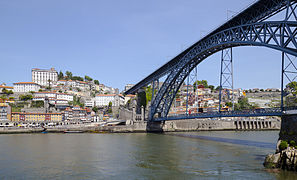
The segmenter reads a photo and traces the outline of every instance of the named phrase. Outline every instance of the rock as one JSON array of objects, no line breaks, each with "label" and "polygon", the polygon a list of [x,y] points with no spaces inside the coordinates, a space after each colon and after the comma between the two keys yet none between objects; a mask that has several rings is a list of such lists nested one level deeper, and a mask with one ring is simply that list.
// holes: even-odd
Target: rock
[{"label": "rock", "polygon": [[265,159],[264,164],[263,162],[264,167],[269,168],[278,168],[280,163],[281,155],[282,154],[278,153],[276,154],[268,154]]}]

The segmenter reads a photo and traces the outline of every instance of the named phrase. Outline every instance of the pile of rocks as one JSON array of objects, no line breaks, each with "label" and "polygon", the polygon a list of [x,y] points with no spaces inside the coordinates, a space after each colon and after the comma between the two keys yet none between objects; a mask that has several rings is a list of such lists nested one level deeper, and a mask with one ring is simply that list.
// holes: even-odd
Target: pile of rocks
[{"label": "pile of rocks", "polygon": [[288,147],[285,149],[280,151],[277,147],[277,149],[275,154],[271,154],[267,155],[263,164],[266,168],[279,168],[285,170],[293,171],[297,171],[297,149],[294,147]]}]

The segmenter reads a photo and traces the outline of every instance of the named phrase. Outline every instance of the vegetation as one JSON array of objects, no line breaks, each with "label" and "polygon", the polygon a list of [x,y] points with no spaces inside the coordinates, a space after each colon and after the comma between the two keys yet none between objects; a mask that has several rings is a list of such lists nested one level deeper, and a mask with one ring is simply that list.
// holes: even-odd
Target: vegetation
[{"label": "vegetation", "polygon": [[68,71],[66,71],[66,79],[68,80],[72,79],[72,72]]},{"label": "vegetation", "polygon": [[285,150],[288,146],[288,145],[287,141],[281,141],[281,143],[279,145],[279,149],[280,151]]},{"label": "vegetation", "polygon": [[8,90],[5,88],[3,88],[2,91],[2,93],[8,96],[14,93],[13,92],[12,90]]},{"label": "vegetation", "polygon": [[58,80],[63,80],[64,79],[64,75],[62,71],[60,71],[58,75]]},{"label": "vegetation", "polygon": [[94,83],[97,85],[99,85],[99,81],[98,80],[94,80]]},{"label": "vegetation", "polygon": [[82,107],[84,107],[84,105],[81,101],[81,97],[79,97],[75,95],[73,98],[73,102],[70,102],[70,105],[77,106],[75,105]]},{"label": "vegetation", "polygon": [[86,80],[84,81],[92,81],[94,80],[90,77],[86,75],[85,75],[84,79]]},{"label": "vegetation", "polygon": [[146,107],[147,103],[147,100],[145,91],[137,93],[137,97],[139,100],[139,102],[140,108],[141,106]]},{"label": "vegetation", "polygon": [[84,79],[82,77],[78,76],[74,76],[70,79],[73,80],[84,81]]},{"label": "vegetation", "polygon": [[97,108],[96,106],[91,109],[96,113],[98,112],[98,106]]},{"label": "vegetation", "polygon": [[32,101],[31,106],[35,108],[39,108],[44,107],[44,101]]},{"label": "vegetation", "polygon": [[108,109],[108,113],[111,114],[112,112],[112,102],[109,102]]},{"label": "vegetation", "polygon": [[241,97],[238,99],[238,103],[235,103],[234,106],[235,110],[240,110],[249,109],[253,109],[258,108],[258,105],[254,105],[249,103],[248,100],[249,99],[245,97]]},{"label": "vegetation", "polygon": [[296,146],[296,142],[293,140],[292,139],[289,143],[291,147],[292,146],[295,147]]},{"label": "vegetation", "polygon": [[33,98],[34,97],[30,94],[26,95],[20,95],[19,98],[20,100],[25,101],[32,100]]}]

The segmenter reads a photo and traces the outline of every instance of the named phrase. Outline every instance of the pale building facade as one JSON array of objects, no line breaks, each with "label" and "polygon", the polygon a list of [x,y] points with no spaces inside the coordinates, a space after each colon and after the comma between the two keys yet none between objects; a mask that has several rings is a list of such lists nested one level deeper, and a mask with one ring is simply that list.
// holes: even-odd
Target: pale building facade
[{"label": "pale building facade", "polygon": [[110,101],[111,103],[112,101],[112,106],[117,106],[124,105],[125,99],[120,93],[119,95],[113,94],[100,94],[95,97],[95,102],[96,106],[108,106]]},{"label": "pale building facade", "polygon": [[58,79],[58,72],[53,68],[47,70],[35,68],[33,69],[32,70],[32,81],[42,86],[46,86],[55,85],[57,83]]},{"label": "pale building facade", "polygon": [[14,86],[13,89],[14,92],[28,92],[32,91],[35,92],[39,90],[41,88],[39,84],[32,82],[20,82],[16,83],[13,83]]}]

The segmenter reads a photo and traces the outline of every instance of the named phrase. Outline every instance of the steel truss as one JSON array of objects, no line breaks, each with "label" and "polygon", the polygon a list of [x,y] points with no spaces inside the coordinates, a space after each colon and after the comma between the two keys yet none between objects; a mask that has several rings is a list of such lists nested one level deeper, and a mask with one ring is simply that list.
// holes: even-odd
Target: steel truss
[{"label": "steel truss", "polygon": [[[220,81],[219,100],[219,113],[221,110],[221,104],[223,97],[223,96],[227,96],[226,100],[227,99],[231,100],[233,105],[233,111],[234,109],[234,97],[233,78],[233,61],[232,46],[231,48],[225,49],[222,50],[221,61],[221,66]],[[229,92],[228,95],[226,95],[227,91]],[[232,92],[232,96],[231,94]]]},{"label": "steel truss", "polygon": [[[170,107],[175,96],[182,83],[193,69],[203,60],[213,54],[219,51],[233,47],[242,46],[261,46],[271,48],[293,56],[297,56],[297,44],[296,40],[297,28],[297,21],[283,20],[285,21],[270,21],[245,24],[240,25],[226,29],[196,43],[171,69],[165,81],[153,101],[151,107],[151,112],[149,120],[154,120],[154,115],[157,113],[160,118],[167,117]],[[295,1],[288,0],[286,1],[281,1],[287,3],[286,9],[288,15],[296,17],[295,11],[296,13]]]},{"label": "steel truss", "polygon": [[[282,59],[281,88],[281,109],[284,110],[284,99],[285,95],[284,88],[284,84],[286,81],[286,84],[292,82],[296,80],[297,76],[296,60],[296,56],[294,56],[288,53],[284,52],[282,52]],[[292,5],[290,0],[287,1],[287,6],[286,13],[284,21],[297,21],[296,9],[297,5],[296,4]],[[291,34],[284,28],[282,28],[281,31],[282,37],[281,42],[281,46],[286,46],[287,44],[288,39],[287,34]],[[294,46],[290,45],[292,46],[289,47],[294,49]]]}]

